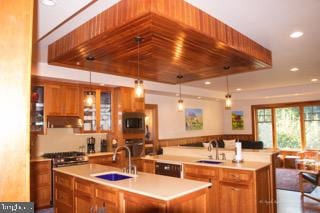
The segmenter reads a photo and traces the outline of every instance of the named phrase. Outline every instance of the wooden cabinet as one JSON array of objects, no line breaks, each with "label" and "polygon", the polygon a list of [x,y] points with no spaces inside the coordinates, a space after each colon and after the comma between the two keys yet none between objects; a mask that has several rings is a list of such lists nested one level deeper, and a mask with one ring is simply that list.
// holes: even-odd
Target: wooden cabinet
[{"label": "wooden cabinet", "polygon": [[218,180],[219,174],[219,170],[215,168],[206,167],[202,166],[198,166],[185,164],[184,167],[184,178],[194,180],[206,182],[210,182],[212,185],[209,189],[209,194],[207,199],[208,199],[206,203],[207,203],[208,212],[219,212],[219,205],[218,201],[219,191],[219,184]]},{"label": "wooden cabinet", "polygon": [[109,155],[91,156],[89,156],[89,163],[95,164],[99,164],[108,166],[120,168],[123,167],[123,159],[122,161],[123,156],[121,154],[117,154],[117,158],[116,162],[113,162],[112,160],[112,156],[111,154]]},{"label": "wooden cabinet", "polygon": [[95,209],[103,209],[107,211],[105,212],[115,213],[119,212],[120,204],[119,198],[120,199],[119,195],[119,191],[115,189],[108,187],[96,184],[95,185],[95,194],[94,192],[95,200]]},{"label": "wooden cabinet", "polygon": [[79,87],[75,85],[64,85],[50,84],[46,84],[45,87],[45,97],[44,101],[45,105],[45,114],[48,115],[60,115],[75,116],[79,116]]},{"label": "wooden cabinet", "polygon": [[30,169],[31,167],[30,176],[30,185],[31,201],[35,203],[35,207],[38,208],[42,208],[47,207],[51,205],[51,161],[32,161],[31,164]]},{"label": "wooden cabinet", "polygon": [[54,180],[54,201],[55,213],[58,213],[73,212],[73,208],[74,204],[73,199],[74,198],[73,189],[74,178],[71,176],[64,174],[59,173],[55,173]]},{"label": "wooden cabinet", "polygon": [[154,160],[150,160],[144,159],[143,162],[143,172],[149,173],[153,173],[154,175],[155,171],[155,162]]},{"label": "wooden cabinet", "polygon": [[[81,100],[80,104],[81,112],[81,117],[84,122],[83,132],[106,132],[111,131],[112,127],[111,117],[113,111],[112,106],[112,90],[105,88],[87,88],[85,87],[81,89]],[[89,93],[94,97],[94,102],[92,105],[88,105],[84,100]]]},{"label": "wooden cabinet", "polygon": [[252,187],[251,185],[244,185],[233,183],[229,183],[221,182],[219,187],[220,193],[219,199],[220,207],[220,212],[237,213],[241,212],[250,213],[256,212],[254,209],[254,196],[253,192]]},{"label": "wooden cabinet", "polygon": [[77,213],[84,213],[93,212],[94,206],[94,196],[93,198],[94,192],[94,184],[88,181],[83,180],[78,178],[75,178],[74,185],[74,212]]}]

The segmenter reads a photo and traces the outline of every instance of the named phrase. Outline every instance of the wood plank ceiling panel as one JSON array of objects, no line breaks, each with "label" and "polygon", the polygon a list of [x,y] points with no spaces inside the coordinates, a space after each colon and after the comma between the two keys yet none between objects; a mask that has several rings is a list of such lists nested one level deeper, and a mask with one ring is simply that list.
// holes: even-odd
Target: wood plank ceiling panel
[{"label": "wood plank ceiling panel", "polygon": [[[50,45],[48,60],[50,64],[131,77],[137,77],[137,45],[133,40],[138,34],[145,39],[141,45],[141,78],[148,80],[176,84],[176,76],[180,73],[184,76],[183,82],[191,81],[269,68],[272,64],[271,52],[237,31],[182,0],[122,0],[117,4],[98,15],[89,21]],[[93,56],[97,59],[92,62],[86,62],[86,56]],[[230,67],[227,73],[224,67]]]}]

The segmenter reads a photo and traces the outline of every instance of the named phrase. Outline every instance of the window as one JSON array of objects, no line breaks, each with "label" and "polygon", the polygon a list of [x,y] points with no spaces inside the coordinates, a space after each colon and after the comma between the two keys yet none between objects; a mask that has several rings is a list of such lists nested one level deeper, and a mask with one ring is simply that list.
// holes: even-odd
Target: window
[{"label": "window", "polygon": [[259,141],[263,141],[264,145],[264,148],[271,148],[273,147],[272,136],[272,110],[270,109],[258,109],[257,112],[257,121],[258,135],[258,139]]},{"label": "window", "polygon": [[307,106],[305,107],[304,108],[304,115],[305,131],[306,149],[315,149],[319,150],[320,148],[320,106]]},{"label": "window", "polygon": [[263,141],[265,148],[277,148],[281,150],[299,150],[303,149],[312,150],[320,150],[320,101],[314,102],[307,102],[287,104],[271,104],[265,106],[261,105],[252,107],[254,117],[254,132],[257,140]]},{"label": "window", "polygon": [[280,149],[301,149],[301,135],[300,116],[300,112],[299,107],[290,107],[286,108],[277,108],[275,109],[276,119],[276,133],[277,147]]}]

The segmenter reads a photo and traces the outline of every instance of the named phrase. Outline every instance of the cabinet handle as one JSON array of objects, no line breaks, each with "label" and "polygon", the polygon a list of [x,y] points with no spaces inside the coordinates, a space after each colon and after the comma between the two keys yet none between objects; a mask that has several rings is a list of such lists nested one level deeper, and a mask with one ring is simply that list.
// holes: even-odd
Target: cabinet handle
[{"label": "cabinet handle", "polygon": [[[209,178],[209,182],[212,183],[212,178]],[[213,183],[212,185],[208,188],[212,188]]]}]

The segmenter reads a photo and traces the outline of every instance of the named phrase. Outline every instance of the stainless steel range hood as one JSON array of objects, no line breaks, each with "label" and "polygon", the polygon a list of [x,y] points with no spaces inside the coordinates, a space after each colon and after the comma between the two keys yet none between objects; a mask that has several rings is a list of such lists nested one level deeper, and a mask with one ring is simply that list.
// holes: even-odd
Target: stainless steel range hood
[{"label": "stainless steel range hood", "polygon": [[76,116],[47,116],[47,127],[50,128],[81,128],[83,127],[83,123],[80,117]]}]

